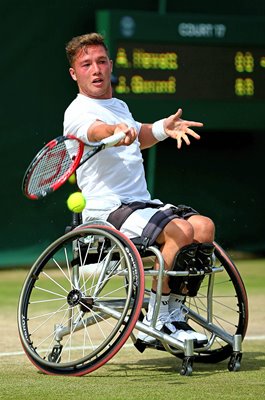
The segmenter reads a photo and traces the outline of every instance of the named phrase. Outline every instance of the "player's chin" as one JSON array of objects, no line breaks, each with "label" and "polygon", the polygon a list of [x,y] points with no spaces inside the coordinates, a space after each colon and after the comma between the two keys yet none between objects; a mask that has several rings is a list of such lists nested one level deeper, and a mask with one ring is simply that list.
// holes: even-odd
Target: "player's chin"
[{"label": "player's chin", "polygon": [[92,96],[90,97],[106,99],[111,97],[112,91],[110,86],[105,84],[106,83],[101,82],[100,84],[94,84],[90,89]]}]

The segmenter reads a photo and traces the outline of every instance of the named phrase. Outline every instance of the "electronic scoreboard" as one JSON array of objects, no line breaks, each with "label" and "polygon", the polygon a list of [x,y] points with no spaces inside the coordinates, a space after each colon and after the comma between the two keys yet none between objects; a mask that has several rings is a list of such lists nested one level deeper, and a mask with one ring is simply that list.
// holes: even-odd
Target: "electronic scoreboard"
[{"label": "electronic scoreboard", "polygon": [[204,122],[205,129],[265,130],[265,17],[248,17],[228,16],[163,14],[142,12],[103,10],[97,12],[97,30],[104,35],[109,48],[114,68],[114,74],[117,79],[117,84],[114,88],[114,96],[125,100],[139,119],[147,122],[174,113],[179,107],[183,108],[185,119],[194,119]]}]

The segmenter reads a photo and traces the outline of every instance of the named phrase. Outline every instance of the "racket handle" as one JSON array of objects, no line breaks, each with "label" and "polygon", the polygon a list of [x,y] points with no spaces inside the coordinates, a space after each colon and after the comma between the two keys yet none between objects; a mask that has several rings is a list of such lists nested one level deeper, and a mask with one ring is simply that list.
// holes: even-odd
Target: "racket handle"
[{"label": "racket handle", "polygon": [[121,140],[125,138],[126,134],[123,132],[121,131],[117,133],[102,140],[101,143],[103,143],[105,148],[111,147],[115,145]]},{"label": "racket handle", "polygon": [[82,222],[82,215],[81,213],[77,213],[73,212],[72,215],[72,227],[75,228],[81,224]]}]

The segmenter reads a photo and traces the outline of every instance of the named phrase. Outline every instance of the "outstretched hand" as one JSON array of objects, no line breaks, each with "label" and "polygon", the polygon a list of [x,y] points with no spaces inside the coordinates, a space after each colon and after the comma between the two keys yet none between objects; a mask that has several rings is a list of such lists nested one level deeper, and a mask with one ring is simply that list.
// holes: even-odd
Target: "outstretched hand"
[{"label": "outstretched hand", "polygon": [[170,116],[164,120],[164,129],[167,135],[172,138],[177,140],[177,149],[181,149],[183,139],[188,146],[190,142],[189,136],[191,136],[198,140],[200,139],[200,135],[193,131],[190,127],[202,127],[203,123],[191,121],[184,120],[180,118],[182,114],[182,109],[178,109],[177,113]]}]

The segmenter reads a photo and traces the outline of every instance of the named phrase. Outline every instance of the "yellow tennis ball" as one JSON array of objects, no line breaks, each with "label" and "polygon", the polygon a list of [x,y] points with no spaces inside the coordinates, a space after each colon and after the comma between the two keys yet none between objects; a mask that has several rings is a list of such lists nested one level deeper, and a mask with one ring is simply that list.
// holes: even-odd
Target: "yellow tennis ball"
[{"label": "yellow tennis ball", "polygon": [[76,176],[74,172],[69,178],[68,181],[70,184],[75,184],[76,182]]},{"label": "yellow tennis ball", "polygon": [[80,192],[75,192],[70,195],[67,200],[67,205],[70,211],[77,213],[78,213],[82,212],[86,205],[86,200],[82,193]]}]

